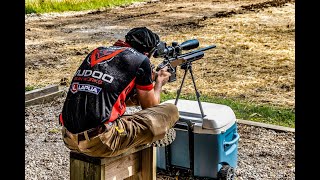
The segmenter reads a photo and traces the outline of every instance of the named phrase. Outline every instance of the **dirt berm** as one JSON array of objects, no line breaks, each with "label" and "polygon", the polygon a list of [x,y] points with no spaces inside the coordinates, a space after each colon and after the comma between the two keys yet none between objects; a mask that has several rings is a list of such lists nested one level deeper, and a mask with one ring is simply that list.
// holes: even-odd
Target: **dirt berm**
[{"label": "dirt berm", "polygon": [[[295,90],[294,48],[295,20],[295,2],[290,0],[175,0],[161,0],[134,4],[129,6],[91,11],[79,12],[56,13],[39,15],[35,14],[26,15],[25,20],[25,78],[26,86],[33,87],[43,87],[50,84],[62,84],[67,86],[78,66],[89,51],[99,46],[107,46],[113,44],[117,39],[121,39],[129,29],[139,26],[146,26],[159,34],[163,40],[169,44],[173,41],[182,42],[186,40],[195,38],[199,40],[201,48],[215,43],[216,48],[206,51],[204,58],[195,62],[193,66],[197,87],[201,93],[206,95],[245,99],[259,103],[272,104],[294,108]],[[176,91],[182,78],[183,71],[177,70],[178,81],[165,86],[165,91]],[[191,78],[188,77],[182,92],[194,93]],[[162,60],[153,58],[152,62],[157,65]]]}]

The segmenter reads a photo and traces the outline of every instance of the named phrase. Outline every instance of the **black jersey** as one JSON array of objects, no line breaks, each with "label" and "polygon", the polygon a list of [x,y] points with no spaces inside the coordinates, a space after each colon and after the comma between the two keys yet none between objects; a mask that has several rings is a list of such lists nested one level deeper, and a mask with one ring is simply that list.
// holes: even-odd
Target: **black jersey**
[{"label": "black jersey", "polygon": [[60,117],[60,121],[71,133],[77,133],[97,126],[102,123],[113,121],[125,113],[126,109],[126,105],[125,102],[132,93],[135,88],[146,90],[150,90],[153,88],[152,73],[150,62],[148,57],[129,47],[112,46],[110,47],[99,47],[88,54],[76,72],[71,82],[63,108]]}]

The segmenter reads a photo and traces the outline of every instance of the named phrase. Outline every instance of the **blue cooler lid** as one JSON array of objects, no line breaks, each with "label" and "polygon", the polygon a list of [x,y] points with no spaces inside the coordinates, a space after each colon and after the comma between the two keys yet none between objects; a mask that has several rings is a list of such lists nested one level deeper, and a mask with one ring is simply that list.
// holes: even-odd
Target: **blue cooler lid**
[{"label": "blue cooler lid", "polygon": [[[188,119],[195,123],[194,131],[198,131],[198,133],[210,133],[205,130],[211,130],[211,133],[215,133],[213,134],[224,132],[236,122],[236,117],[232,109],[228,106],[220,104],[204,102],[201,102],[203,112],[205,116],[202,121],[200,108],[198,102],[198,101],[178,99],[177,106],[180,114],[180,118]],[[171,99],[162,103],[170,103],[174,104],[176,99]]]}]

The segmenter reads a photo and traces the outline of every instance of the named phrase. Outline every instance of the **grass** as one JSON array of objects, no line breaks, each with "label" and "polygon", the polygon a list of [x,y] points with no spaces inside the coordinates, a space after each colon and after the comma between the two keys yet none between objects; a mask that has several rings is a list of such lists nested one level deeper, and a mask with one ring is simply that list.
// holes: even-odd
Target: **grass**
[{"label": "grass", "polygon": [[36,89],[36,87],[34,86],[25,86],[25,92],[30,91]]},{"label": "grass", "polygon": [[80,11],[87,10],[104,8],[130,4],[134,2],[139,2],[144,0],[26,0],[25,3],[25,14],[37,13],[39,14],[44,13],[55,12],[76,11]]},{"label": "grass", "polygon": [[[249,120],[253,121],[282,126],[293,128],[295,127],[295,113],[294,109],[265,105],[260,105],[253,103],[237,99],[229,99],[217,97],[207,96],[200,95],[200,102],[205,102],[221,104],[229,106],[233,110],[235,114],[237,119]],[[163,102],[167,100],[176,98],[176,93],[162,93],[161,101]],[[197,100],[195,94],[181,94],[179,99],[193,100]]]}]

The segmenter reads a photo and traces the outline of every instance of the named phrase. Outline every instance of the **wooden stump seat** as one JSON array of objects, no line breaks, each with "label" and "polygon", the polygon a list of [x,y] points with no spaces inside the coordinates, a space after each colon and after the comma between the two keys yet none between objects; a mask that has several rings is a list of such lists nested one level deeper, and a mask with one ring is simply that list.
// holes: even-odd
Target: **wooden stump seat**
[{"label": "wooden stump seat", "polygon": [[156,148],[148,145],[144,145],[131,150],[125,153],[118,156],[105,158],[100,158],[88,156],[81,153],[70,151],[70,180],[135,180],[156,180]]}]

